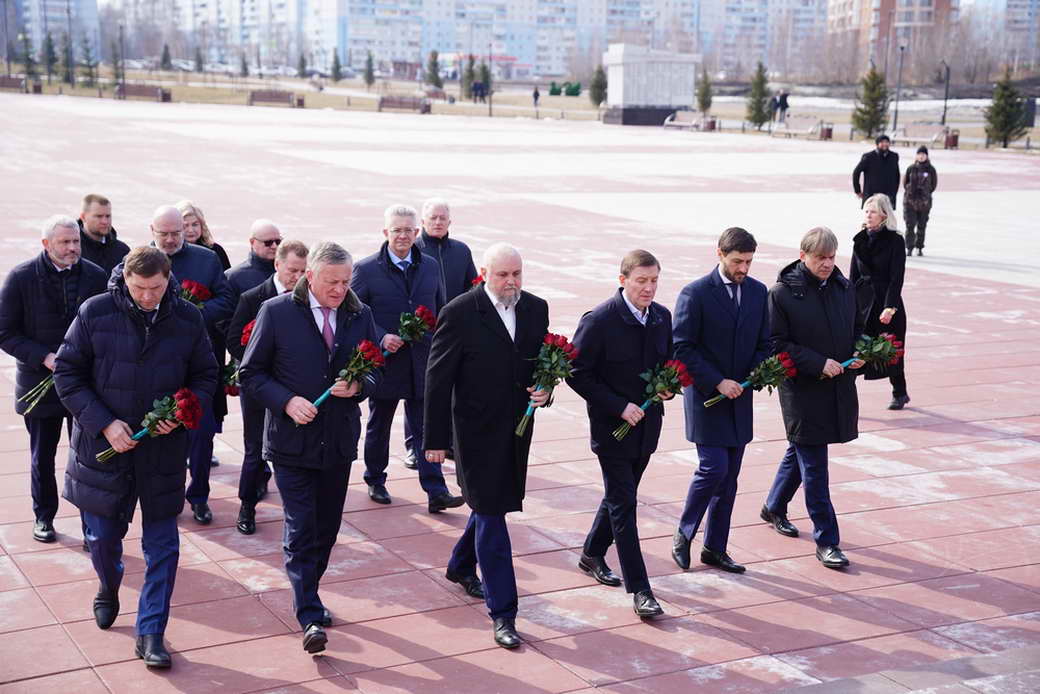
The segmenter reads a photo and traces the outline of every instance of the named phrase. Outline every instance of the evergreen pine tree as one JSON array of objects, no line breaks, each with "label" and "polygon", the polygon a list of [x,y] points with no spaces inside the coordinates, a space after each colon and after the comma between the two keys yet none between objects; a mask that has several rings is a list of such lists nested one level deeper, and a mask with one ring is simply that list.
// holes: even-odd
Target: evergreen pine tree
[{"label": "evergreen pine tree", "polygon": [[375,82],[374,58],[370,50],[367,54],[363,78],[367,88],[370,89]]},{"label": "evergreen pine tree", "polygon": [[96,82],[96,71],[97,61],[93,53],[93,48],[88,36],[84,35],[82,39],[81,48],[81,61],[83,68],[83,74],[86,86],[93,87]]},{"label": "evergreen pine tree", "polygon": [[443,88],[443,80],[440,73],[439,54],[437,50],[431,50],[429,56],[425,80],[427,84],[437,88]]},{"label": "evergreen pine tree", "polygon": [[463,96],[467,99],[472,99],[472,86],[475,81],[477,81],[475,63],[475,58],[471,53],[468,57],[467,65],[463,73]]},{"label": "evergreen pine tree", "polygon": [[76,63],[73,51],[72,38],[68,33],[64,33],[62,40],[63,49],[61,58],[62,68],[62,80],[69,85],[75,85],[75,71]]},{"label": "evergreen pine tree", "polygon": [[751,89],[747,98],[746,109],[746,119],[760,129],[762,125],[769,121],[769,115],[767,106],[769,97],[768,92],[768,78],[765,66],[759,60],[756,71],[751,83]]},{"label": "evergreen pine tree", "polygon": [[249,77],[249,65],[245,53],[242,53],[241,58],[240,73],[241,77]]},{"label": "evergreen pine tree", "polygon": [[306,59],[303,53],[301,52],[298,59],[297,70],[297,75],[300,79],[306,77],[307,69]]},{"label": "evergreen pine tree", "polygon": [[46,36],[42,50],[43,55],[42,58],[46,67],[47,79],[49,85],[51,82],[51,77],[58,60],[56,49],[52,36],[49,32]]},{"label": "evergreen pine tree", "polygon": [[33,54],[31,42],[28,32],[22,34],[22,43],[24,71],[27,80],[33,80],[37,75],[37,62]]},{"label": "evergreen pine tree", "polygon": [[164,43],[161,58],[160,66],[161,70],[168,71],[173,70],[172,60],[168,44]]},{"label": "evergreen pine tree", "polygon": [[1010,69],[1006,67],[1004,77],[995,85],[991,105],[985,109],[986,124],[985,129],[987,135],[990,140],[1001,143],[1002,147],[1007,148],[1011,141],[1024,137],[1028,131],[1025,123],[1026,109],[1025,100],[1022,95],[1012,84]]},{"label": "evergreen pine tree", "polygon": [[196,46],[195,55],[195,72],[200,73],[204,72],[204,65],[202,51],[200,46]]},{"label": "evergreen pine tree", "polygon": [[338,83],[342,78],[342,66],[339,57],[338,48],[334,50],[334,56],[331,71],[331,78],[334,83]]},{"label": "evergreen pine tree", "polygon": [[713,87],[709,76],[705,67],[702,71],[701,78],[697,85],[696,91],[696,95],[698,110],[705,114],[709,113],[712,104],[713,92]]},{"label": "evergreen pine tree", "polygon": [[589,94],[590,100],[597,108],[607,99],[608,87],[608,83],[607,76],[602,64],[596,66],[589,88]]},{"label": "evergreen pine tree", "polygon": [[492,94],[491,83],[491,75],[489,67],[483,60],[479,67],[479,80],[483,83],[485,96]]},{"label": "evergreen pine tree", "polygon": [[851,120],[853,128],[869,139],[884,132],[887,125],[890,99],[887,87],[885,83],[885,75],[872,66],[860,81],[860,88],[857,92],[855,108]]}]

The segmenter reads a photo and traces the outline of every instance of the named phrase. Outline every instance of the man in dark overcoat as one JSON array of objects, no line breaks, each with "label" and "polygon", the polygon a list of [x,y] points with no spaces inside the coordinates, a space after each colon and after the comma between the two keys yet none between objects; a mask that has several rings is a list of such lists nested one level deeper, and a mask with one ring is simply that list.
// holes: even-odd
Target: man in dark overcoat
[{"label": "man in dark overcoat", "polygon": [[[654,301],[661,267],[655,256],[644,250],[632,250],[622,259],[619,280],[621,286],[612,297],[581,317],[573,342],[579,353],[567,384],[587,401],[592,451],[598,456],[604,483],[604,496],[584,544],[578,567],[604,585],[619,586],[622,582],[609,568],[604,558],[609,545],[615,542],[626,592],[632,594],[634,611],[641,617],[653,617],[664,613],[653,595],[639,543],[636,513],[638,484],[658,443],[664,412],[662,403],[654,403],[644,412],[640,405],[647,399],[646,382],[640,375],[669,359],[672,353],[671,316],[667,309]],[[619,442],[612,432],[624,421],[633,427]]]},{"label": "man in dark overcoat", "polygon": [[388,505],[391,501],[386,485],[391,427],[399,402],[404,401],[406,426],[412,437],[412,448],[417,462],[420,484],[428,498],[428,512],[434,513],[463,505],[463,497],[450,494],[440,466],[427,462],[423,454],[423,402],[426,370],[431,341],[430,333],[415,341],[405,343],[398,334],[401,314],[414,312],[423,305],[436,316],[445,303],[440,270],[435,260],[414,245],[419,229],[418,213],[412,208],[404,205],[394,205],[385,210],[383,234],[386,240],[376,253],[358,262],[352,281],[352,287],[361,301],[371,307],[381,339],[379,344],[388,352],[383,381],[370,400],[364,448],[365,476],[370,500]]},{"label": "man in dark overcoat", "polygon": [[[757,245],[753,236],[741,227],[725,229],[718,242],[719,265],[708,274],[684,287],[677,299],[674,327],[676,358],[683,362],[694,379],[694,387],[684,390],[686,439],[696,444],[699,466],[689,487],[685,505],[673,538],[672,556],[681,569],[690,568],[690,546],[704,515],[708,514],[700,562],[734,573],[742,573],[745,567],[733,561],[727,551],[729,532],[744,450],[753,437],[753,391],[739,385],[770,352],[766,286],[748,275]],[[707,409],[704,401],[721,393],[726,399]]]},{"label": "man in dark overcoat", "polygon": [[53,374],[58,349],[81,304],[90,297],[104,292],[107,285],[107,273],[90,261],[81,258],[80,233],[75,219],[60,214],[47,219],[42,230],[42,250],[35,258],[16,265],[7,276],[0,292],[0,348],[16,359],[15,411],[22,415],[30,438],[30,476],[34,521],[32,533],[35,540],[47,543],[56,541],[53,523],[59,504],[55,473],[55,457],[63,426],[71,428],[70,416],[52,387],[30,411],[31,402],[21,398]]},{"label": "man in dark overcoat", "polygon": [[782,535],[797,536],[798,531],[787,519],[788,505],[800,485],[804,483],[805,502],[813,527],[817,558],[828,568],[843,568],[849,563],[841,548],[837,519],[829,495],[828,444],[848,442],[858,437],[858,402],[855,377],[863,362],[857,359],[844,368],[841,363],[854,357],[854,346],[863,326],[856,304],[855,289],[834,264],[838,241],[832,231],[820,226],[807,232],[800,243],[800,259],[780,270],[777,283],[769,290],[770,337],[775,352],[788,352],[798,369],[796,378],[784,380],[779,389],[780,403],[789,444],[760,515]]},{"label": "man in dark overcoat", "polygon": [[[240,475],[238,495],[241,503],[236,525],[238,532],[249,535],[255,533],[255,506],[266,495],[271,473],[262,455],[262,444],[266,407],[240,388],[240,405],[243,424],[243,459]],[[245,350],[242,340],[244,328],[256,318],[263,302],[292,290],[305,271],[308,249],[301,241],[289,240],[281,244],[278,248],[274,263],[275,272],[257,286],[247,290],[240,296],[237,307],[228,327],[227,342],[229,353],[241,363]]]},{"label": "man in dark overcoat", "polygon": [[[303,631],[303,647],[309,654],[323,651],[328,640],[324,628],[333,622],[317,592],[340,528],[351,464],[357,457],[361,429],[359,404],[377,388],[382,376],[378,368],[358,381],[345,382],[336,379],[362,340],[376,342],[378,335],[371,311],[350,288],[352,257],[336,243],[322,242],[310,251],[305,278],[298,281],[293,290],[262,303],[242,364],[241,377],[246,393],[266,407],[263,458],[272,461],[284,511],[283,551],[297,619]],[[317,407],[313,402],[332,385],[331,397]]]},{"label": "man in dark overcoat", "polygon": [[[894,210],[896,206],[896,197],[900,187],[901,177],[898,154],[890,149],[890,138],[886,135],[879,135],[876,139],[876,149],[863,154],[852,175],[853,191],[862,201],[877,193],[885,193],[890,199]],[[860,181],[862,176],[862,186]]]},{"label": "man in dark overcoat", "polygon": [[[518,599],[505,513],[521,511],[525,491],[528,453],[535,422],[531,421],[522,437],[515,434],[515,428],[530,403],[543,407],[552,393],[531,387],[536,358],[548,329],[548,305],[543,299],[522,291],[522,260],[517,250],[505,244],[495,244],[486,251],[480,272],[486,281],[452,301],[442,312],[432,346],[426,380],[426,460],[440,465],[452,441],[449,420],[453,421],[457,473],[465,499],[472,511],[465,530],[454,549],[446,571],[447,580],[460,584],[468,594],[485,599],[493,624],[494,640],[505,649],[521,645],[515,627]],[[475,573],[479,563],[483,585]]]},{"label": "man in dark overcoat", "polygon": [[78,224],[80,230],[82,257],[101,267],[105,272],[107,279],[115,266],[121,263],[130,249],[128,245],[119,239],[116,231],[112,225],[112,206],[109,198],[96,194],[89,194],[84,197]]},{"label": "man in dark overcoat", "polygon": [[[215,358],[220,367],[224,367],[225,339],[225,321],[230,318],[235,308],[232,291],[225,277],[223,268],[217,254],[202,245],[185,242],[182,215],[174,206],[163,206],[155,211],[150,229],[154,245],[170,257],[173,277],[179,282],[191,280],[205,286],[211,294],[211,298],[203,302],[201,313],[206,324]],[[210,489],[209,480],[213,449],[213,438],[220,429],[220,423],[227,411],[226,397],[219,378],[210,396],[199,428],[191,432],[188,458],[191,480],[186,491],[186,498],[191,507],[195,521],[204,525],[212,522],[212,514],[208,502]]]},{"label": "man in dark overcoat", "polygon": [[[63,496],[80,509],[86,526],[92,561],[101,585],[92,606],[98,628],[109,629],[119,613],[118,593],[123,576],[122,545],[138,501],[142,512],[142,546],[146,569],[136,615],[136,654],[150,667],[170,667],[170,657],[163,643],[180,552],[176,518],[184,506],[185,461],[188,448],[188,431],[172,422],[159,423],[155,438],[132,439],[155,402],[188,387],[206,407],[218,378],[216,363],[200,311],[180,298],[170,280],[171,268],[167,256],[155,248],[135,248],[114,271],[108,291],[85,302],[71,326],[56,358],[55,383],[60,398],[74,418]],[[100,463],[95,456],[112,446],[119,455]]]},{"label": "man in dark overcoat", "polygon": [[238,300],[243,293],[259,285],[273,275],[275,271],[274,263],[278,249],[283,240],[280,230],[272,221],[264,219],[258,219],[251,225],[249,238],[250,250],[248,257],[237,265],[225,271],[225,275],[232,292],[234,304],[237,308]]}]

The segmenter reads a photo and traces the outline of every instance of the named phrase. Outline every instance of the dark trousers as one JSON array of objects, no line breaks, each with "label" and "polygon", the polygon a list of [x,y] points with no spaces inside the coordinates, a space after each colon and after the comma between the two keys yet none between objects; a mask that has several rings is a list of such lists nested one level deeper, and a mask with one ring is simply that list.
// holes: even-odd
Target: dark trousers
[{"label": "dark trousers", "polygon": [[243,440],[244,452],[240,476],[238,496],[243,503],[255,504],[258,497],[258,490],[270,480],[272,474],[262,456],[262,443],[266,409],[258,402],[241,393],[240,404],[243,423]]},{"label": "dark trousers", "polygon": [[705,527],[703,545],[714,552],[726,552],[733,508],[738,486],[738,479],[745,447],[741,446],[730,447],[710,446],[697,444],[699,466],[690,484],[684,509],[680,519],[679,527],[687,539],[692,540],[706,512],[708,513],[708,522]]},{"label": "dark trousers", "polygon": [[612,542],[616,543],[618,556],[626,590],[629,594],[651,589],[638,537],[636,510],[638,485],[649,461],[650,455],[632,459],[598,456],[604,483],[604,495],[584,544],[583,552],[590,557],[603,557]]},{"label": "dark trousers", "polygon": [[473,511],[470,516],[463,534],[455,545],[447,569],[457,575],[468,576],[475,575],[479,563],[489,616],[493,619],[502,618],[515,618],[518,606],[518,597],[509,536],[504,514],[483,514]]},{"label": "dark trousers", "polygon": [[209,481],[214,437],[218,429],[212,406],[205,407],[198,429],[189,431],[189,458],[188,462],[190,479],[186,492],[186,499],[191,504],[207,503],[210,491]]},{"label": "dark trousers", "polygon": [[839,546],[840,538],[837,520],[829,495],[828,458],[828,445],[806,445],[790,443],[780,465],[766,503],[767,508],[774,513],[786,515],[788,505],[800,485],[804,482],[805,503],[814,528],[813,537],[818,546]]},{"label": "dark trousers", "polygon": [[[144,582],[139,600],[136,628],[137,635],[162,634],[167,624],[179,557],[179,538],[176,516],[142,524],[142,546],[146,567]],[[114,594],[118,592],[124,573],[122,541],[129,527],[126,521],[83,512],[82,516],[87,528],[86,538],[90,546],[92,562],[100,582],[100,590]]]},{"label": "dark trousers", "polygon": [[917,210],[904,206],[904,218],[906,225],[905,244],[908,252],[914,248],[923,249],[925,241],[925,234],[930,212],[930,207],[921,210]]},{"label": "dark trousers", "polygon": [[302,628],[322,620],[324,607],[318,595],[319,583],[325,571],[340,528],[351,463],[328,469],[312,469],[275,464],[275,476],[283,503],[284,519],[283,551],[286,570],[292,589],[296,616]]},{"label": "dark trousers", "polygon": [[907,395],[907,384],[905,374],[905,367],[902,360],[897,364],[886,367],[888,370],[888,374],[894,397],[903,396]]},{"label": "dark trousers", "polygon": [[57,512],[59,503],[55,474],[55,459],[63,423],[71,436],[71,418],[66,416],[58,417],[34,417],[28,416],[24,418],[26,428],[30,436],[31,472],[31,495],[35,520],[52,523]]},{"label": "dark trousers", "polygon": [[[396,399],[373,399],[369,400],[369,416],[364,447],[364,456],[366,468],[364,479],[368,485],[382,485],[386,483],[391,429],[394,415],[400,401]],[[448,490],[440,466],[426,462],[423,445],[424,417],[423,411],[424,401],[420,399],[405,399],[405,417],[412,439],[411,449],[415,456],[421,488],[432,498],[445,494]]]}]

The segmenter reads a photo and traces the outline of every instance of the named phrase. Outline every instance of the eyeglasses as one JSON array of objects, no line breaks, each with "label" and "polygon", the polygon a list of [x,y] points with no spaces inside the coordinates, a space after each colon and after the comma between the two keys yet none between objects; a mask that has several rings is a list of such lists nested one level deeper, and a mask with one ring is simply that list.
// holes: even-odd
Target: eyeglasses
[{"label": "eyeglasses", "polygon": [[269,248],[280,245],[284,239],[279,238],[267,240],[262,240],[253,238],[258,241],[264,245],[264,246]]}]

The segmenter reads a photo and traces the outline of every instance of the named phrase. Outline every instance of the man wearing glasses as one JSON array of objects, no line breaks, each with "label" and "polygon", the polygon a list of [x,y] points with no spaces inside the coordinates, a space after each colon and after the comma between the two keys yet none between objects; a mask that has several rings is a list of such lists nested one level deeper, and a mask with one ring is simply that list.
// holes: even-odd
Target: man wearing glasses
[{"label": "man wearing glasses", "polygon": [[258,219],[251,225],[249,238],[250,250],[248,259],[224,272],[233,293],[234,304],[236,305],[241,294],[261,284],[275,273],[274,262],[278,247],[283,240],[280,230],[272,221],[265,219]]},{"label": "man wearing glasses", "polygon": [[[232,290],[225,277],[221,263],[216,253],[203,246],[185,242],[182,215],[175,206],[162,206],[155,211],[150,228],[154,245],[169,257],[173,275],[178,283],[191,280],[205,286],[211,295],[200,308],[212,345],[220,345],[218,354],[214,348],[217,363],[223,363],[223,325],[231,316],[235,306]],[[207,525],[212,522],[213,516],[208,504],[210,465],[213,449],[213,438],[218,429],[211,402],[216,390],[202,399],[206,406],[198,428],[189,432],[189,467],[192,478],[185,494],[197,523]]]},{"label": "man wearing glasses", "polygon": [[401,313],[414,313],[419,306],[424,306],[437,315],[445,303],[439,268],[435,260],[414,245],[419,229],[418,212],[409,206],[395,205],[385,210],[383,234],[385,239],[379,251],[356,264],[351,285],[358,298],[372,309],[383,349],[390,353],[386,360],[383,381],[369,399],[370,412],[364,445],[365,477],[370,500],[382,504],[392,503],[386,485],[391,425],[400,400],[404,401],[406,423],[412,437],[412,452],[417,462],[420,484],[428,496],[428,512],[434,513],[463,505],[464,499],[449,492],[440,465],[426,461],[423,437],[425,376],[431,341],[430,333],[416,341],[407,343],[398,335]]}]

